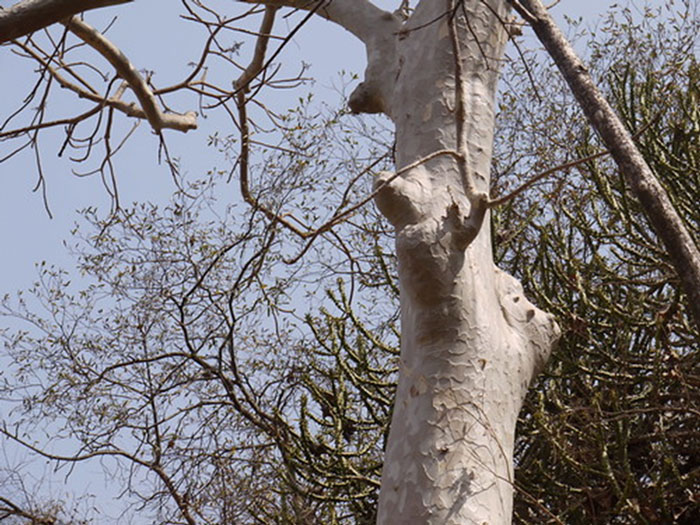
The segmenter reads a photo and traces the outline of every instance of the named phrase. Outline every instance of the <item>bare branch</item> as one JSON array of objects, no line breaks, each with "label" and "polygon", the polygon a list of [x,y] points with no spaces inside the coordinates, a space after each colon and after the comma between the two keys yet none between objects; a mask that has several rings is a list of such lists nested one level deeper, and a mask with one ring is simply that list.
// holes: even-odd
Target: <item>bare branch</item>
[{"label": "bare branch", "polygon": [[250,193],[248,180],[249,148],[250,133],[246,108],[246,88],[249,83],[262,69],[270,33],[274,22],[274,17],[278,7],[271,6],[266,8],[256,44],[255,53],[250,64],[235,83],[237,88],[236,98],[239,114],[241,138],[240,171],[240,185],[241,193],[245,201],[255,209],[261,211],[270,219],[281,224],[303,238],[305,233],[288,221],[263,205]]},{"label": "bare branch", "polygon": [[263,68],[265,56],[274,21],[275,15],[278,8],[273,6],[266,8],[263,20],[260,28],[259,35],[257,39],[253,58],[248,66],[237,80],[235,84],[237,89],[245,91],[251,80],[257,76]]},{"label": "bare branch", "polygon": [[84,11],[127,3],[133,0],[25,0],[17,3],[5,11],[0,8],[0,44],[16,39],[48,26]]},{"label": "bare branch", "polygon": [[[14,129],[0,132],[0,138],[7,136],[16,136],[28,131],[46,128],[67,123],[77,123],[92,115],[105,106],[114,108],[128,116],[143,119],[148,118],[144,110],[135,103],[121,100],[121,90],[112,97],[100,94],[92,89],[84,88],[70,81],[60,74],[57,69],[50,65],[48,60],[43,58],[36,52],[24,44],[17,42],[16,44],[38,62],[63,88],[71,90],[81,98],[96,102],[98,106],[84,114],[68,119],[63,119],[52,122],[34,124],[18,129]],[[161,114],[161,129],[170,128],[185,131],[196,128],[195,115],[192,111],[184,115],[174,114]],[[191,113],[192,123],[188,120]]]},{"label": "bare branch", "polygon": [[16,504],[4,497],[0,496],[0,521],[3,521],[8,518],[16,517],[23,518],[33,525],[52,525],[57,522],[55,518],[49,514],[41,515],[32,509],[26,509]]},{"label": "bare branch", "polygon": [[67,455],[62,455],[50,453],[20,437],[6,428],[4,423],[0,428],[0,434],[44,458],[60,462],[76,463],[96,458],[105,457],[113,457],[124,458],[155,473],[163,482],[171,495],[186,521],[190,525],[195,525],[196,521],[192,518],[187,502],[177,490],[173,481],[163,469],[160,465],[152,461],[147,461],[134,454],[118,448],[112,447],[89,451],[83,454]]},{"label": "bare branch", "polygon": [[[538,174],[531,178],[511,192],[503,196],[489,200],[488,207],[493,208],[501,205],[511,200],[519,195],[539,181],[547,177],[560,171],[566,170],[610,154],[608,149],[587,156],[570,161],[548,169]],[[660,112],[645,125],[633,136],[635,139],[643,134],[657,121],[661,114]]]},{"label": "bare branch", "polygon": [[488,202],[488,207],[493,208],[508,202],[522,193],[539,181],[558,172],[586,163],[609,154],[608,149],[600,152],[562,164],[546,170],[538,174],[531,178],[514,190],[506,195],[493,199]]},{"label": "bare branch", "polygon": [[159,109],[155,96],[145,81],[122,51],[97,30],[74,16],[66,25],[69,30],[105,57],[116,70],[120,77],[127,82],[138,99],[146,118],[156,132],[160,132],[163,128],[170,128],[185,132],[197,128],[196,113],[190,111],[184,114],[164,113]]}]

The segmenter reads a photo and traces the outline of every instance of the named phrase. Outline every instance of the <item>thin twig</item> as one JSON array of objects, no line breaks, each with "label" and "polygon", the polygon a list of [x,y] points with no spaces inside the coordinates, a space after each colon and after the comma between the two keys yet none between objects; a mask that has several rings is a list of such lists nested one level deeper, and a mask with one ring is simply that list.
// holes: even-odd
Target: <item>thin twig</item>
[{"label": "thin twig", "polygon": [[509,201],[518,196],[537,182],[544,178],[557,172],[571,168],[609,154],[609,150],[606,150],[589,156],[571,161],[549,169],[542,172],[527,181],[512,192],[504,196],[494,199],[489,200],[488,205],[489,208],[493,208]]},{"label": "thin twig", "polygon": [[[511,200],[529,188],[540,180],[559,171],[565,170],[590,161],[611,153],[607,149],[600,152],[562,164],[544,171],[538,174],[507,195],[494,199],[490,199],[487,204],[489,208],[493,208]],[[631,137],[636,139],[643,134],[662,116],[663,110],[661,110]]]}]

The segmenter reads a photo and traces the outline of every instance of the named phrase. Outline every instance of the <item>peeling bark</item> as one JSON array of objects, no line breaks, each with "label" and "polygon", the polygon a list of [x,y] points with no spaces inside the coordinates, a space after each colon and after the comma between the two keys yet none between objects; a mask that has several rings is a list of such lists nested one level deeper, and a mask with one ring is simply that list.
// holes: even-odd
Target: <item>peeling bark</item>
[{"label": "peeling bark", "polygon": [[[382,81],[374,98],[390,102],[384,110],[396,124],[398,167],[413,163],[440,150],[456,152],[437,156],[396,177],[383,173],[378,178],[377,206],[395,227],[401,291],[402,341],[399,384],[383,470],[378,517],[379,524],[503,524],[512,521],[512,461],[515,424],[529,384],[545,363],[560,332],[552,317],[536,308],[524,296],[520,284],[493,264],[485,202],[477,196],[488,194],[494,115],[494,98],[500,63],[507,35],[502,22],[508,15],[505,1],[465,2],[470,26],[459,13],[456,29],[460,61],[456,67],[447,14],[451,1],[423,1],[397,34],[383,58],[395,56],[396,65],[380,69],[395,72],[393,82]],[[460,129],[465,130],[465,154],[460,153]],[[463,95],[464,113],[458,111],[460,89]],[[474,185],[465,184],[465,169]],[[460,158],[469,164],[462,170]]]}]

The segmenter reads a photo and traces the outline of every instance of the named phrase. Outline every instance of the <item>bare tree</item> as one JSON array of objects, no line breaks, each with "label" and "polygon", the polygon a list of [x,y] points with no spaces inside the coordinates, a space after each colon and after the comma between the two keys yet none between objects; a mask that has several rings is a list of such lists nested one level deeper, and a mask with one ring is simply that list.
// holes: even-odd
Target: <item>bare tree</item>
[{"label": "bare tree", "polygon": [[[247,67],[239,66],[216,40],[220,30],[232,28],[238,19],[225,19],[200,2],[185,3],[191,17],[207,29],[209,36],[196,69],[175,85],[157,90],[103,34],[77,18],[63,20],[65,31],[45,49],[31,37],[11,44],[39,64],[47,80],[42,94],[36,87],[27,100],[46,97],[53,82],[94,103],[85,113],[64,120],[46,121],[41,103],[28,124],[10,129],[10,118],[3,126],[0,137],[23,138],[21,147],[36,145],[37,135],[46,127],[67,126],[66,145],[90,152],[98,135],[105,146],[99,172],[112,181],[110,132],[115,111],[148,121],[165,146],[163,131],[170,128],[184,132],[197,126],[194,112],[170,112],[162,99],[175,91],[193,91],[210,105],[227,109],[240,133],[239,179],[242,196],[256,214],[267,218],[269,228],[255,235],[263,245],[273,242],[278,229],[302,242],[301,257],[321,235],[329,234],[372,198],[394,229],[401,297],[401,351],[398,386],[384,462],[377,523],[507,523],[511,521],[513,489],[513,448],[517,417],[530,384],[546,362],[560,332],[553,316],[537,308],[525,297],[520,282],[494,265],[488,211],[516,196],[520,190],[500,198],[491,197],[490,180],[496,89],[506,41],[516,25],[508,13],[512,3],[535,29],[542,27],[545,14],[538,2],[517,3],[504,0],[423,0],[413,7],[404,1],[393,14],[366,0],[301,1],[295,0],[250,1],[249,15],[262,14],[255,52]],[[395,124],[395,170],[379,172],[369,195],[351,205],[345,196],[318,225],[288,213],[283,199],[267,198],[251,191],[250,173],[253,124],[248,114],[259,88],[276,83],[267,53],[276,13],[285,6],[325,18],[354,34],[366,46],[368,64],[363,80],[348,99],[354,113],[384,113]],[[151,401],[161,384],[146,367],[139,383],[147,410],[139,427],[154,454],[148,461],[112,446],[79,456],[120,455],[147,468],[162,481],[184,521],[196,523],[196,495],[182,492],[161,464],[165,438],[160,412]],[[200,343],[184,331],[186,358],[203,373],[219,377],[228,403],[248,402],[237,407],[239,416],[250,421],[279,443],[290,439],[274,411],[258,407],[255,399],[246,398],[247,383],[239,374],[235,354],[231,354],[225,374],[219,364],[199,359]],[[68,31],[106,58],[117,74],[106,75],[101,90],[89,84],[66,58]],[[204,76],[206,62],[213,56],[232,62],[241,71],[232,89],[210,84]],[[698,267],[697,252],[679,220],[673,220],[684,248],[671,250],[679,272]],[[189,315],[191,293],[184,292],[174,303],[173,317]],[[93,117],[99,124],[87,139],[76,139],[75,128]],[[239,281],[243,278],[265,250],[258,251],[238,271]],[[3,13],[3,24],[22,13],[20,8]],[[261,108],[269,121],[283,125],[277,116]],[[236,317],[228,311],[228,332],[232,334]],[[137,102],[121,100],[128,88]],[[228,336],[219,344],[221,353],[231,344]],[[692,301],[694,280],[689,279],[687,292]],[[142,324],[141,330],[149,330],[161,320]],[[129,362],[152,362],[147,354]],[[138,332],[129,345],[139,348]],[[120,380],[123,389],[133,388],[130,382]],[[662,237],[668,229],[656,226]],[[7,430],[6,434],[31,446]],[[254,449],[245,460],[254,461]]]}]

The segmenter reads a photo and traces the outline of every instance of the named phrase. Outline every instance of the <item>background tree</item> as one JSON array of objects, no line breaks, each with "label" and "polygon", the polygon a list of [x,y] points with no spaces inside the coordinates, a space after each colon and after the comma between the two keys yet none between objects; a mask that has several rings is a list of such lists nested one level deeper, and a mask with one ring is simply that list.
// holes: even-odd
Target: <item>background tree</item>
[{"label": "background tree", "polygon": [[[289,256],[278,231],[254,219],[282,204],[296,203],[311,216],[320,212],[305,199],[304,192],[322,182],[297,155],[282,154],[264,159],[265,173],[256,193],[267,200],[253,200],[252,220],[241,229],[223,221],[201,227],[195,219],[207,201],[193,201],[183,192],[161,218],[153,206],[124,212],[105,222],[87,212],[99,235],[87,239],[95,253],[83,252],[81,267],[102,282],[90,294],[66,295],[64,277],[50,269],[44,272],[48,303],[57,324],[26,314],[48,334],[67,334],[66,339],[33,341],[22,333],[13,342],[18,355],[34,355],[43,346],[47,360],[54,355],[47,385],[63,384],[62,395],[74,382],[84,389],[74,403],[73,429],[89,413],[107,420],[111,428],[81,433],[86,455],[117,456],[152,473],[161,489],[144,496],[144,501],[160,505],[165,522],[183,517],[189,522],[211,519],[242,520],[258,518],[272,522],[372,521],[379,463],[395,373],[380,356],[396,354],[391,326],[375,318],[379,307],[395,313],[390,304],[373,306],[373,316],[358,315],[353,306],[375,287],[387,285],[397,291],[391,265],[375,217],[328,232],[355,279],[332,292],[334,310],[308,319],[313,337],[293,342],[289,339],[301,322],[282,318],[301,271],[282,272],[272,263]],[[595,230],[588,220],[585,206],[539,226],[526,199],[510,207],[496,222],[542,232],[552,242],[539,244],[565,256],[553,262],[543,250],[518,252],[515,234],[499,239],[517,254],[512,259],[520,269],[525,256],[533,254],[532,272],[524,274],[526,284],[561,310],[567,303],[540,292],[545,288],[569,290],[568,301],[586,287],[577,280],[572,290],[571,273],[562,272],[561,264],[570,264],[574,270]],[[78,362],[95,352],[86,369],[62,383],[66,368],[55,365],[56,349],[76,367],[76,327],[84,325],[98,327],[78,338],[78,348],[89,351]],[[526,497],[523,516],[567,516],[581,500],[564,509]],[[117,298],[114,321],[85,322],[96,309],[91,302],[101,295]],[[319,268],[338,267],[335,258],[311,245]],[[318,140],[300,142],[291,124],[287,151],[324,143]],[[625,510],[635,507],[625,487],[610,504]],[[261,347],[278,357],[293,349],[288,361],[260,359]],[[197,401],[184,403],[174,397],[180,385]],[[40,401],[54,404],[56,388],[47,388]],[[568,189],[545,187],[544,196],[565,194]],[[267,308],[276,324],[268,326],[258,307]],[[583,394],[573,389],[561,398],[580,400]],[[238,430],[228,437],[224,426],[236,420]],[[287,116],[284,123],[306,116],[301,109]],[[592,195],[579,180],[575,195]],[[245,487],[246,493],[228,494],[227,486]],[[347,168],[347,163],[336,171],[324,165],[323,177]],[[339,192],[332,179],[327,185],[329,194]],[[91,408],[98,400],[109,401],[97,410]],[[332,222],[338,213],[330,209],[326,214]],[[174,450],[182,433],[185,444]],[[611,268],[621,270],[610,254]],[[597,239],[593,244],[599,250],[605,244]],[[99,399],[92,393],[103,385]],[[254,473],[254,485],[244,473]],[[604,297],[603,305],[618,304]],[[365,252],[363,260],[350,254]],[[194,187],[188,193],[207,192]],[[564,276],[563,288],[555,285]],[[368,255],[367,244],[376,248]]]},{"label": "background tree", "polygon": [[642,205],[642,210],[665,247],[675,267],[685,292],[696,323],[700,329],[700,253],[695,240],[676,211],[666,192],[634,143],[633,138],[611,106],[597,87],[587,69],[540,0],[512,0],[518,13],[528,22],[558,67],[587,118],[608,149],[612,158],[619,167],[629,187],[631,193]]},{"label": "background tree", "polygon": [[[516,459],[516,482],[524,492],[516,501],[516,520],[526,524],[548,520],[544,507],[565,523],[692,523],[697,520],[698,423],[698,332],[679,298],[677,278],[657,237],[647,229],[639,204],[627,193],[620,173],[603,158],[597,158],[539,185],[508,208],[504,224],[522,224],[518,230],[505,232],[496,250],[505,266],[514,270],[537,302],[556,312],[564,334],[547,371],[529,397],[521,417]],[[649,9],[638,20],[633,9],[625,9],[605,19],[589,45],[590,70],[604,82],[606,92],[694,236],[698,235],[698,214],[690,203],[697,202],[700,178],[698,166],[697,62],[693,50],[697,44],[697,17],[682,15],[666,21]],[[531,118],[529,108],[506,96],[503,106],[505,120],[519,123],[538,143],[535,149],[557,155],[562,163],[573,156],[585,157],[600,150],[599,139],[580,123],[581,115],[571,108],[554,78],[537,82],[550,113]],[[553,119],[579,123],[552,134]],[[507,153],[505,166],[519,157],[522,151],[498,148]],[[576,144],[574,154],[565,144]]]}]

